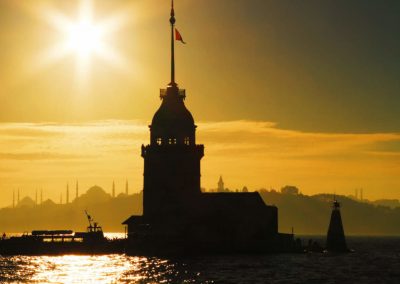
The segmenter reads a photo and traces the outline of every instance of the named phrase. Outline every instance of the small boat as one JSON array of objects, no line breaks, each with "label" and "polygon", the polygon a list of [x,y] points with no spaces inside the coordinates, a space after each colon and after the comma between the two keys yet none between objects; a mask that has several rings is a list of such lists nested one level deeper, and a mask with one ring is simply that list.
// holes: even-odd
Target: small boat
[{"label": "small boat", "polygon": [[110,239],[105,237],[101,226],[96,223],[89,214],[85,211],[89,223],[86,232],[74,232],[71,230],[33,230],[30,234],[25,233],[21,236],[15,236],[8,238],[4,235],[0,241],[0,255],[53,255],[76,254],[84,255],[89,254],[105,254],[124,253],[125,239]]}]

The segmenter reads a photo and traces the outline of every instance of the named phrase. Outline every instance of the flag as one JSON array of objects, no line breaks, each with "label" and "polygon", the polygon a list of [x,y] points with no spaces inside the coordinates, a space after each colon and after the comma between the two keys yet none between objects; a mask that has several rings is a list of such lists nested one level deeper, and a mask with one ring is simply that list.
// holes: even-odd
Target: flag
[{"label": "flag", "polygon": [[181,35],[177,29],[175,29],[175,39],[178,41],[180,41],[184,44],[186,44],[186,41],[185,43]]}]

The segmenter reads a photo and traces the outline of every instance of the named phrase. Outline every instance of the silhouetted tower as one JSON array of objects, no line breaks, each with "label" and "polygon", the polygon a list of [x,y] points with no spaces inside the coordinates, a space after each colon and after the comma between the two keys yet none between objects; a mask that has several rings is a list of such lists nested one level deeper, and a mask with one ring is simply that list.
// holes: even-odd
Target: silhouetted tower
[{"label": "silhouetted tower", "polygon": [[35,204],[37,207],[38,203],[38,191],[36,188],[35,197]]},{"label": "silhouetted tower", "polygon": [[224,192],[225,188],[224,187],[224,183],[221,175],[218,182],[218,187],[217,191],[220,192]]},{"label": "silhouetted tower", "polygon": [[355,191],[355,199],[358,199],[358,188],[356,188]]},{"label": "silhouetted tower", "polygon": [[20,189],[18,189],[17,196],[17,206],[20,202]]},{"label": "silhouetted tower", "polygon": [[171,33],[171,80],[166,89],[160,90],[160,97],[162,101],[160,108],[155,113],[150,126],[150,145],[146,146],[142,145],[142,156],[144,159],[144,204],[143,213],[145,218],[149,218],[176,215],[186,206],[190,206],[192,197],[201,193],[200,186],[200,161],[204,154],[204,145],[196,145],[196,139],[195,135],[196,127],[193,117],[189,111],[185,106],[184,101],[186,96],[184,89],[180,89],[175,81],[174,27],[175,25],[175,14],[172,0],[170,19]]},{"label": "silhouetted tower", "polygon": [[126,180],[125,189],[125,194],[128,195],[129,193],[129,189],[128,180]]},{"label": "silhouetted tower", "polygon": [[75,198],[76,200],[79,196],[79,184],[77,179],[76,184],[76,196]]},{"label": "silhouetted tower", "polygon": [[334,197],[333,205],[330,222],[327,236],[326,247],[327,251],[338,252],[348,252],[342,221],[341,217],[340,208],[340,203]]},{"label": "silhouetted tower", "polygon": [[363,188],[361,188],[360,191],[360,200],[363,201]]},{"label": "silhouetted tower", "polygon": [[67,183],[66,192],[66,204],[70,203],[69,202],[69,183]]},{"label": "silhouetted tower", "polygon": [[112,197],[115,198],[115,181],[113,181],[112,188]]},{"label": "silhouetted tower", "polygon": [[12,208],[15,208],[15,188],[13,191],[13,199]]},{"label": "silhouetted tower", "polygon": [[44,203],[43,202],[43,189],[41,189],[40,198],[40,204]]}]

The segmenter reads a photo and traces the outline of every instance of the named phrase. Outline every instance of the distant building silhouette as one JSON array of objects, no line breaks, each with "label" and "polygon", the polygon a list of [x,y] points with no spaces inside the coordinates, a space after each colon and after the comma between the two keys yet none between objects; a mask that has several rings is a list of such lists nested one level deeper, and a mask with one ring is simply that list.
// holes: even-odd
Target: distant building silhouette
[{"label": "distant building silhouette", "polygon": [[86,205],[102,203],[106,202],[111,199],[111,195],[108,193],[102,188],[100,186],[94,185],[88,189],[86,193],[82,194],[77,201],[78,204],[88,204]]},{"label": "distant building silhouette", "polygon": [[224,183],[221,175],[220,178],[218,182],[218,186],[217,191],[220,192],[224,192],[225,190]]},{"label": "distant building silhouette", "polygon": [[278,234],[277,207],[265,205],[258,192],[228,193],[202,193],[200,189],[200,162],[204,154],[204,146],[196,143],[196,126],[192,115],[185,105],[186,93],[184,89],[180,89],[175,81],[174,38],[175,12],[172,7],[170,20],[171,28],[171,80],[166,89],[160,91],[161,105],[154,115],[150,127],[150,144],[146,146],[142,145],[141,154],[144,161],[143,216],[132,216],[124,222],[128,227],[128,251],[132,253],[141,249],[154,251],[165,250],[203,251],[207,250],[215,252],[220,251],[280,251],[287,245],[293,241],[293,235]]},{"label": "distant building silhouette", "polygon": [[40,204],[43,204],[43,190],[41,187],[40,200]]},{"label": "distant building silhouette", "polygon": [[13,199],[12,208],[15,208],[15,188],[13,191]]},{"label": "distant building silhouette", "polygon": [[18,187],[17,198],[17,204],[21,203],[20,202],[20,190]]},{"label": "distant building silhouette", "polygon": [[112,197],[115,198],[115,181],[113,181],[112,188]]},{"label": "distant building silhouette", "polygon": [[125,194],[128,195],[129,195],[129,189],[128,180],[126,180],[125,189]]},{"label": "distant building silhouette", "polygon": [[281,189],[281,193],[284,194],[291,194],[295,195],[299,194],[299,189],[295,186],[285,185],[287,186],[282,187]]},{"label": "distant building silhouette", "polygon": [[38,203],[38,191],[36,188],[35,195],[35,204],[37,207]]},{"label": "distant building silhouette", "polygon": [[27,196],[25,197],[23,197],[17,205],[18,208],[24,207],[31,208],[35,207],[35,202],[31,197]]}]

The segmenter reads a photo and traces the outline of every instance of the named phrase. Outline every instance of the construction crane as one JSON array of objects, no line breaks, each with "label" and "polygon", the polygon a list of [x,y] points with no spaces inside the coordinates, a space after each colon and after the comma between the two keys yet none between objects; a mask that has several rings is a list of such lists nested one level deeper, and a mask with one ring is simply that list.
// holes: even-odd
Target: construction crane
[{"label": "construction crane", "polygon": [[85,213],[87,217],[89,223],[89,227],[87,227],[91,230],[93,227],[92,222],[94,221],[91,216],[90,216],[86,210],[85,209]]}]

